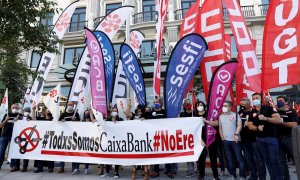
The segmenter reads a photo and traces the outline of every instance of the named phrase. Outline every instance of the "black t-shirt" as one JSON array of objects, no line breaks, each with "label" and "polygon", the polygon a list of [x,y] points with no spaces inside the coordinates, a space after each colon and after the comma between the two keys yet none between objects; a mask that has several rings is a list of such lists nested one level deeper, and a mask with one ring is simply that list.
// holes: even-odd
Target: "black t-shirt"
[{"label": "black t-shirt", "polygon": [[193,112],[187,112],[185,111],[180,113],[180,117],[192,117],[193,116]]},{"label": "black t-shirt", "polygon": [[249,115],[249,122],[253,122],[254,125],[258,127],[260,125],[264,125],[263,131],[254,131],[256,135],[256,137],[264,138],[269,137],[277,137],[277,132],[276,125],[267,121],[257,119],[259,118],[257,117],[261,114],[265,116],[266,117],[271,118],[273,114],[277,113],[276,109],[272,107],[268,106],[261,106],[260,112],[259,112],[255,109],[253,109]]},{"label": "black t-shirt", "polygon": [[[120,118],[119,115],[116,119],[116,121],[123,121],[123,118]],[[110,118],[105,121],[112,121],[112,119]]]},{"label": "black t-shirt", "polygon": [[[72,118],[74,114],[74,112],[65,112],[60,116],[59,121],[62,121],[64,119],[66,121],[72,121]],[[78,113],[76,112],[75,116],[75,120],[74,121],[79,121],[80,121],[80,118]]]},{"label": "black t-shirt", "polygon": [[[298,118],[297,113],[293,108],[292,110],[291,108],[286,111],[280,110],[278,110],[278,112],[280,115],[284,123],[285,122],[297,122],[298,124]],[[281,125],[277,125],[277,128],[278,136],[291,136],[292,130],[292,128],[286,127]]]},{"label": "black t-shirt", "polygon": [[50,118],[46,119],[47,118],[43,116],[42,118],[42,116],[38,116],[37,119],[37,120],[46,121],[52,121],[53,119],[53,117],[49,119]]},{"label": "black t-shirt", "polygon": [[152,111],[151,116],[150,118],[153,119],[161,119],[167,117],[165,115],[165,111],[166,110],[162,109],[158,111],[153,110],[155,111]]},{"label": "black t-shirt", "polygon": [[240,110],[238,113],[240,116],[242,123],[242,129],[240,133],[241,137],[241,141],[242,143],[246,143],[255,142],[256,140],[255,132],[251,130],[246,126],[245,125],[245,121],[247,120],[246,117],[250,115],[251,111],[244,111]]},{"label": "black t-shirt", "polygon": [[[2,129],[1,133],[1,137],[11,137],[13,132],[14,120],[15,117],[17,117],[18,113],[14,114],[10,113],[7,115],[9,115],[9,119],[6,123]],[[19,114],[19,119],[20,121],[23,117],[23,115],[21,114]],[[6,114],[3,119],[2,122],[6,119],[7,114]]]}]

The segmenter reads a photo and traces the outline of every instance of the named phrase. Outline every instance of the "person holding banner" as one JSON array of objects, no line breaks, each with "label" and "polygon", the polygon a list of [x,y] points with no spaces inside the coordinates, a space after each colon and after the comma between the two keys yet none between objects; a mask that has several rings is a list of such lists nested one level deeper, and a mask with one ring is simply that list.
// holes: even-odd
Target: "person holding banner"
[{"label": "person holding banner", "polygon": [[[220,180],[217,167],[217,156],[218,150],[217,152],[218,143],[220,140],[219,135],[217,132],[216,139],[208,148],[203,149],[203,150],[198,160],[199,172],[198,180],[203,180],[205,175],[205,167],[206,163],[207,151],[208,149],[208,154],[210,159],[211,167],[213,174],[214,179],[216,180]],[[205,118],[207,118],[206,104],[204,102],[200,101],[198,101],[195,106],[196,107],[195,116],[196,117],[198,117],[202,118],[202,119],[205,124],[202,129],[202,139],[203,143],[206,142],[206,125],[208,124],[216,128],[218,127],[218,121],[209,121]]]},{"label": "person holding banner", "polygon": [[[87,109],[86,111],[85,109],[82,120],[84,122],[91,122],[93,123],[97,121],[95,119],[93,113],[91,109]],[[72,168],[73,170],[72,175],[76,175],[80,173],[79,169],[80,163],[74,163],[76,162],[72,163]],[[88,173],[89,164],[87,163],[86,162],[84,170],[84,174],[87,175]]]},{"label": "person holding banner", "polygon": [[252,94],[253,103],[254,107],[249,116],[248,125],[249,129],[256,132],[256,138],[258,149],[264,160],[268,170],[271,179],[282,179],[282,175],[280,169],[277,134],[276,125],[281,122],[280,116],[275,108],[270,106],[266,106],[261,104],[261,95],[257,93]]},{"label": "person holding banner", "polygon": [[[11,107],[11,112],[7,113],[9,114],[4,115],[3,119],[1,122],[0,126],[1,130],[0,141],[0,170],[2,166],[4,161],[5,153],[6,150],[9,143],[10,143],[12,135],[14,123],[14,121],[20,120],[22,117],[22,115],[18,113],[19,107],[19,105],[17,104],[13,104]],[[10,166],[11,168],[11,172],[19,171],[20,169],[19,165],[15,163],[16,161],[12,159]]]},{"label": "person holding banner", "polygon": [[[151,119],[161,119],[166,117],[165,115],[165,111],[166,110],[162,109],[162,100],[158,98],[156,98],[153,100],[154,108],[151,114]],[[157,165],[154,165],[154,167],[153,171],[150,176],[153,178],[159,177],[159,164],[155,164]],[[167,174],[172,177],[173,175],[171,171],[171,166],[170,168],[166,170],[168,171]]]},{"label": "person holding banner", "polygon": [[257,145],[256,140],[255,132],[251,131],[248,126],[248,119],[251,112],[252,111],[250,99],[246,98],[242,98],[240,102],[240,110],[238,113],[242,121],[242,129],[240,134],[241,136],[241,143],[244,155],[246,160],[246,164],[250,171],[251,175],[251,180],[256,180],[258,179],[257,174],[258,174],[260,180],[262,180],[266,179],[266,169],[265,164],[263,160],[263,158],[259,152]]},{"label": "person holding banner", "polygon": [[[118,116],[118,111],[117,107],[112,107],[110,115],[110,118],[105,121],[110,121],[116,123],[118,121],[123,121],[123,119]],[[110,170],[112,166],[110,165],[106,165],[105,167],[105,171],[106,171],[103,175],[99,176],[102,178],[106,178],[110,177]],[[118,179],[120,177],[119,172],[119,165],[113,165],[115,166],[114,173],[114,179]]]},{"label": "person holding banner", "polygon": [[[54,120],[52,114],[49,109],[45,107],[41,109],[43,110],[37,118],[35,111],[36,113],[36,106],[33,106],[32,111],[32,120],[50,121]],[[35,160],[34,162],[34,166],[35,168],[34,173],[35,173],[43,172],[43,168],[46,164],[48,167],[48,172],[51,173],[53,172],[54,167],[54,163],[55,162],[51,161]]]},{"label": "person holding banner", "polygon": [[224,101],[222,109],[222,113],[219,117],[219,130],[221,138],[223,141],[225,152],[227,159],[227,164],[228,170],[230,173],[233,179],[237,179],[236,171],[236,167],[234,166],[235,162],[235,157],[239,164],[239,173],[240,179],[246,179],[245,170],[245,163],[242,151],[240,140],[240,132],[242,128],[242,124],[241,120],[237,114],[233,112],[232,111],[233,103],[230,101]]},{"label": "person holding banner", "polygon": [[[66,121],[80,121],[80,118],[78,112],[74,111],[74,103],[71,101],[67,103],[67,105],[66,112],[65,112],[60,116],[59,121],[65,122]],[[64,168],[65,164],[64,162],[60,162],[60,168],[58,172],[59,173],[64,173]]]},{"label": "person holding banner", "polygon": [[298,119],[297,112],[293,109],[288,106],[287,100],[285,96],[278,96],[277,99],[277,109],[279,114],[280,114],[282,121],[277,127],[278,134],[279,154],[279,158],[280,162],[281,170],[284,180],[286,180],[290,179],[290,176],[287,161],[287,155],[291,156],[291,158],[294,162],[293,148],[292,139],[292,128],[297,127],[298,123]]}]

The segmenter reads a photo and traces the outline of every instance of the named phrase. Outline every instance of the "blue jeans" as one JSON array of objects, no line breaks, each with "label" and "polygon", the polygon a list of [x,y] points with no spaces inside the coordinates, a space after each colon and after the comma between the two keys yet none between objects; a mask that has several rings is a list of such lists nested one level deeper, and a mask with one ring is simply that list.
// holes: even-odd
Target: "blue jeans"
[{"label": "blue jeans", "polygon": [[294,161],[293,149],[292,138],[293,137],[289,136],[278,137],[279,151],[279,158],[280,162],[281,170],[283,177],[284,180],[290,180],[289,167],[288,169],[287,160],[287,155],[290,155]]},{"label": "blue jeans", "polygon": [[[252,179],[257,179],[257,173],[258,171],[259,179],[266,179],[266,171],[265,164],[263,160],[262,156],[259,152],[256,142],[251,142],[247,143],[242,143],[242,147],[248,168],[250,169]],[[258,170],[257,168],[258,166]]]},{"label": "blue jeans", "polygon": [[227,159],[227,166],[230,173],[230,174],[236,178],[237,177],[236,174],[235,159],[235,157],[239,165],[239,176],[245,178],[246,178],[245,171],[245,169],[244,158],[242,154],[241,143],[239,142],[237,143],[233,141],[229,141],[225,140],[223,142],[225,152]]},{"label": "blue jeans", "polygon": [[11,137],[0,137],[0,170],[2,166],[4,161],[5,156],[5,152],[9,143],[10,143],[11,139]]},{"label": "blue jeans", "polygon": [[65,166],[65,162],[60,162],[59,164],[60,168],[64,168]]},{"label": "blue jeans", "polygon": [[[72,168],[73,172],[75,169],[79,169],[80,163],[72,163]],[[86,164],[85,165],[85,169],[88,169],[89,165],[88,163]]]},{"label": "blue jeans", "polygon": [[268,170],[270,177],[271,180],[280,180],[284,179],[282,177],[279,159],[278,145],[278,141],[277,138],[269,137],[265,137],[267,138],[257,138],[257,142],[258,148],[264,160]]}]

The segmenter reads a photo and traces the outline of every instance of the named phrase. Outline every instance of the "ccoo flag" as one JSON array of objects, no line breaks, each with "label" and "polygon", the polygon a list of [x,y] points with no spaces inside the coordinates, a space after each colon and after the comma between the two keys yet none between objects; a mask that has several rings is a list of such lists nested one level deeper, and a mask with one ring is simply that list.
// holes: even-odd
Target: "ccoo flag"
[{"label": "ccoo flag", "polygon": [[85,31],[87,39],[86,42],[90,57],[91,62],[90,69],[90,77],[91,89],[92,105],[93,109],[97,110],[97,111],[102,113],[104,117],[107,113],[107,109],[106,90],[104,60],[103,58],[101,46],[94,34],[89,29],[85,28]]},{"label": "ccoo flag", "polygon": [[[207,108],[208,106],[208,112],[207,119],[208,121],[212,121],[217,120],[221,111],[222,107],[223,104],[226,99],[227,95],[235,74],[237,65],[237,61],[228,61],[219,66],[214,73],[211,80]],[[206,142],[208,147],[213,141],[214,143],[216,131],[213,126],[209,125],[207,125],[207,130],[206,132],[207,136]]]},{"label": "ccoo flag", "polygon": [[178,117],[182,104],[182,101],[189,84],[200,64],[203,58],[205,52],[208,48],[206,42],[203,37],[197,34],[193,33],[185,36],[177,43],[170,57],[166,72],[164,93],[166,112],[168,118],[173,118]]},{"label": "ccoo flag", "polygon": [[129,82],[135,93],[139,104],[144,105],[146,105],[146,98],[144,81],[140,67],[136,56],[135,53],[130,46],[124,43],[121,45],[120,54],[120,58],[122,62],[123,68],[124,71]]}]

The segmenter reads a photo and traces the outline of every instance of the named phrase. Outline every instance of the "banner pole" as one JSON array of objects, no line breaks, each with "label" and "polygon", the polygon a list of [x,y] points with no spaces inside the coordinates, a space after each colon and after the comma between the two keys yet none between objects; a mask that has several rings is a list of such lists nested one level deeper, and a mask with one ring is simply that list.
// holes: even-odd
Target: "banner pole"
[{"label": "banner pole", "polygon": [[[126,39],[126,44],[130,45],[130,25],[131,21],[130,23],[131,11],[127,17],[126,22],[126,33],[125,35]],[[131,98],[132,98],[134,93],[133,94],[133,90],[130,86],[129,82],[127,80],[127,87],[129,91],[128,97]],[[125,5],[130,5],[130,2],[129,1],[125,1]]]}]

